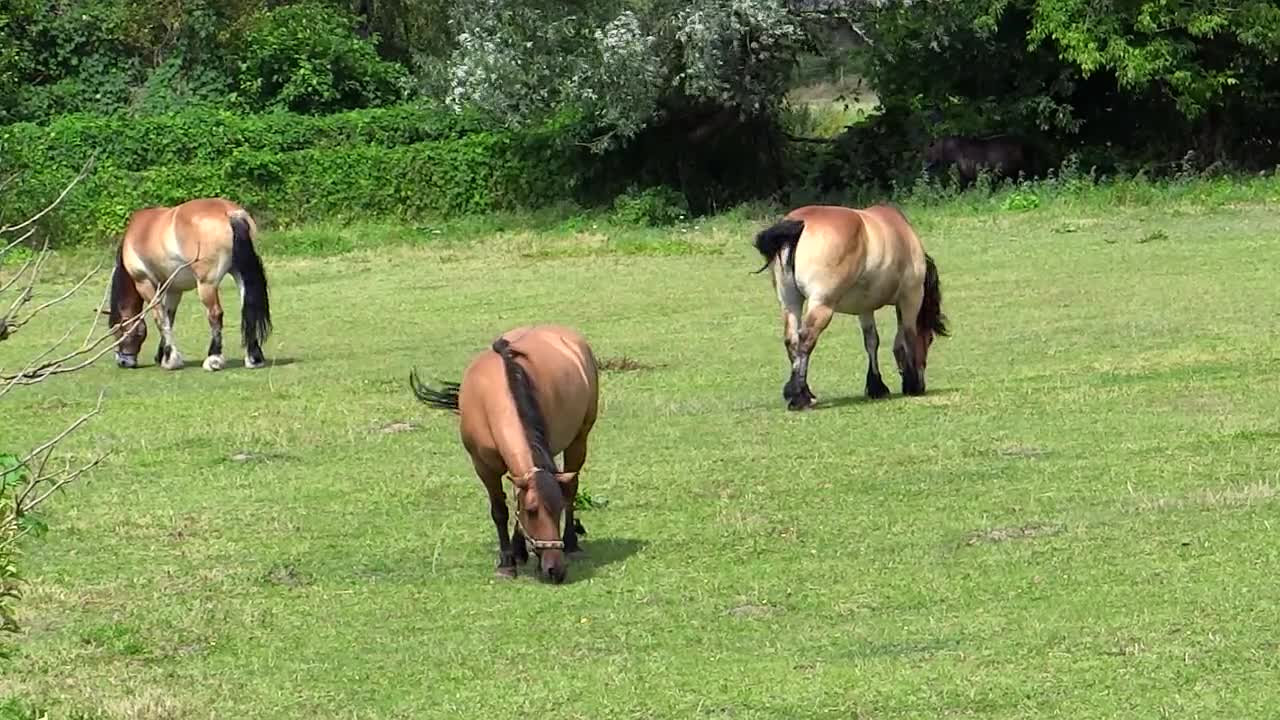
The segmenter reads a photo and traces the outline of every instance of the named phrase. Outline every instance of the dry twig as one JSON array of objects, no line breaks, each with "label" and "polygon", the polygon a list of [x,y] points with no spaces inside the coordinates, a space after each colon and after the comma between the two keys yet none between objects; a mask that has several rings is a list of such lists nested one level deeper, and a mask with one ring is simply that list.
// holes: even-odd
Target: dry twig
[{"label": "dry twig", "polygon": [[[129,330],[138,322],[145,322],[145,314],[157,306],[163,299],[165,293],[181,271],[190,266],[192,261],[188,261],[178,268],[160,287],[151,301],[136,314],[121,320],[117,326],[112,326],[95,339],[92,334],[97,324],[97,312],[89,334],[78,348],[51,360],[44,359],[53,354],[70,335],[70,330],[54,344],[31,360],[27,365],[17,372],[6,372],[0,369],[0,398],[19,385],[32,385],[42,382],[52,376],[74,372],[90,365],[119,346],[125,338],[113,338],[116,327]],[[68,292],[40,306],[13,328],[22,326],[37,312],[66,300],[90,278],[99,271],[100,267],[88,274]]]}]

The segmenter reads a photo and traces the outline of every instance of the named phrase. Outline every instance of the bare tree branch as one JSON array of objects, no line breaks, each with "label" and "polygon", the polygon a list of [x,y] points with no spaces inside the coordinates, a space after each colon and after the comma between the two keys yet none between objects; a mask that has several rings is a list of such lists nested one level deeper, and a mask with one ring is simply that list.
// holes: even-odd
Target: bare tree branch
[{"label": "bare tree branch", "polygon": [[[192,264],[191,260],[178,267],[159,288],[151,301],[136,314],[111,327],[96,339],[92,339],[92,331],[80,347],[52,360],[43,360],[56,350],[70,336],[70,331],[59,340],[16,373],[0,371],[0,398],[19,385],[32,385],[42,382],[52,376],[74,372],[90,365],[119,346],[125,338],[114,339],[114,330],[119,327],[127,331],[139,322],[145,322],[145,315],[162,301],[167,290],[182,271]],[[65,301],[72,293],[65,293],[57,299],[44,305],[50,305]],[[77,284],[77,288],[83,285],[96,270]]]},{"label": "bare tree branch", "polygon": [[0,258],[2,258],[15,247],[29,238],[34,232],[34,228],[31,228],[25,233],[14,240],[0,250]]},{"label": "bare tree branch", "polygon": [[[0,631],[17,631],[17,625],[10,601],[18,599],[21,577],[16,564],[11,561],[14,545],[35,526],[23,520],[55,493],[78,480],[98,465],[109,453],[100,455],[87,463],[51,462],[61,443],[101,411],[104,393],[100,391],[94,408],[18,460],[16,466],[0,466]],[[164,295],[159,294],[135,315],[98,336],[99,312],[95,309],[93,321],[79,348],[56,358],[50,359],[75,330],[69,330],[56,342],[37,354],[16,374],[0,374],[0,399],[16,386],[38,383],[54,375],[73,372],[87,366],[121,343],[122,339],[109,343],[115,330],[145,321],[145,315]],[[52,307],[68,301],[102,269],[101,263],[66,291],[33,306],[44,265],[50,254],[47,238],[40,250],[25,260],[14,275],[0,283],[0,299],[16,291],[0,319],[0,341],[4,341]],[[48,206],[18,224],[0,226],[0,261],[31,238],[36,230],[38,221],[54,210],[92,169],[96,157],[90,157],[80,172]],[[0,180],[0,193],[18,179],[16,173]],[[160,293],[170,284],[172,276]]]},{"label": "bare tree branch", "polygon": [[[56,490],[72,482],[86,471],[100,463],[109,453],[102,455],[79,469],[66,471],[56,475],[51,475],[46,472],[47,463],[57,445],[69,435],[89,420],[100,413],[104,395],[101,391],[94,408],[79,418],[57,435],[32,451],[19,461],[19,466],[29,470],[29,478],[24,488],[17,494],[14,508],[18,516],[31,511]],[[38,488],[48,488],[33,500],[28,500]]]}]

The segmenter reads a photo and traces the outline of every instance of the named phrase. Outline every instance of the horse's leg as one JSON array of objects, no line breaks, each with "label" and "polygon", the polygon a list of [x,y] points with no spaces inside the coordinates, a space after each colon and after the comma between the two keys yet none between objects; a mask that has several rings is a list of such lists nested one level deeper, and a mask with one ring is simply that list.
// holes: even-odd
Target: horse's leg
[{"label": "horse's leg", "polygon": [[509,532],[509,512],[506,502],[506,496],[503,490],[501,472],[497,474],[473,461],[476,472],[488,492],[491,516],[496,528],[499,547],[499,554],[496,575],[500,577],[511,578],[516,577],[516,561]]},{"label": "horse's leg", "polygon": [[220,301],[217,285],[200,281],[197,286],[200,299],[205,306],[210,330],[210,342],[206,358],[203,363],[204,369],[208,371],[218,371],[225,368],[225,359],[223,355],[222,339],[223,329],[223,311]]},{"label": "horse's leg", "polygon": [[805,315],[798,336],[791,377],[784,389],[784,396],[788,401],[788,408],[792,410],[801,410],[812,406],[816,399],[808,388],[807,377],[809,361],[819,337],[829,324],[834,312],[830,306],[817,302],[813,302]]},{"label": "horse's leg", "polygon": [[[578,525],[575,518],[574,508],[576,499],[576,483],[573,495],[566,495],[565,500],[563,541],[565,545],[564,549],[567,554],[581,551],[578,539]],[[585,463],[587,452],[587,439],[585,435],[580,435],[564,451],[563,473],[578,473]]]},{"label": "horse's leg", "polygon": [[[804,302],[804,298],[793,283],[780,283],[779,298],[782,308],[784,343],[789,363],[793,369],[791,381],[794,377],[794,369],[800,344],[799,333]],[[800,387],[800,397],[806,402],[811,404],[815,399],[806,381]],[[792,398],[790,380],[784,385],[783,398],[791,404]]]},{"label": "horse's leg", "polygon": [[[142,308],[144,308],[152,303],[155,297],[157,289],[155,285],[148,279],[135,281],[135,285],[143,302]],[[162,315],[158,306],[153,306],[152,311],[157,328],[161,327],[161,319]],[[158,365],[161,359],[158,352],[156,361]],[[164,342],[163,337],[158,341],[162,347]],[[140,317],[139,321],[145,324],[145,318]],[[139,354],[141,354],[141,344],[139,347]],[[138,312],[142,314],[141,307]]]},{"label": "horse's leg", "polygon": [[920,293],[913,296],[901,299],[897,304],[898,331],[894,342],[894,354],[902,379],[902,392],[906,395],[922,395],[925,391],[925,382],[923,374],[918,366],[918,360],[916,356],[917,338],[916,321],[922,300]]},{"label": "horse's leg", "polygon": [[864,339],[864,344],[868,357],[868,368],[866,376],[866,396],[875,399],[883,398],[890,395],[890,389],[884,384],[878,365],[878,350],[879,340],[874,311],[863,312],[859,317]]},{"label": "horse's leg", "polygon": [[169,370],[181,369],[184,365],[184,358],[176,347],[173,330],[174,321],[181,298],[181,291],[167,290],[156,307],[156,320],[161,332],[161,341],[157,351],[156,361],[163,368]]},{"label": "horse's leg", "polygon": [[530,557],[525,537],[521,528],[518,523],[512,529],[512,552],[515,564],[522,565],[528,562]]}]

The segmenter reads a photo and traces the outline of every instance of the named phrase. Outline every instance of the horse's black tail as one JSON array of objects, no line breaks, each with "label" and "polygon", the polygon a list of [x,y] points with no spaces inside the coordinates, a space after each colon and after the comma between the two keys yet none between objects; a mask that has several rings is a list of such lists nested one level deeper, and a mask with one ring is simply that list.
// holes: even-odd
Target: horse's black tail
[{"label": "horse's black tail", "polygon": [[448,382],[444,383],[441,390],[435,390],[418,380],[416,369],[411,371],[409,380],[411,389],[420,401],[432,407],[457,412],[460,387],[458,383]]},{"label": "horse's black tail", "polygon": [[254,247],[247,213],[242,210],[230,215],[229,220],[233,234],[232,243],[232,271],[239,283],[241,291],[242,309],[241,333],[244,345],[252,353],[255,349],[259,354],[261,344],[270,334],[272,327],[267,280],[262,262]]},{"label": "horse's black tail", "polygon": [[794,268],[794,251],[805,226],[804,220],[784,219],[758,233],[754,242],[755,247],[765,259],[765,265],[755,273],[763,272],[780,253],[789,248],[791,251],[787,256],[788,267]]},{"label": "horse's black tail", "polygon": [[942,298],[939,278],[936,265],[932,257],[925,253],[926,271],[923,286],[923,298],[917,321],[917,331],[930,331],[940,336],[948,336],[949,332],[946,323],[946,317],[943,313],[941,307]]}]

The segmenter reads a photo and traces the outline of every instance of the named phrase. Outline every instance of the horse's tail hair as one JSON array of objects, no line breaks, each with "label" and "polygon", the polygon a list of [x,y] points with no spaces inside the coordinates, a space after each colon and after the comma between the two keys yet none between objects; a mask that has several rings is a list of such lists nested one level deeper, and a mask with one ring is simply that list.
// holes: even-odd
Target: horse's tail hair
[{"label": "horse's tail hair", "polygon": [[794,269],[794,252],[804,228],[805,224],[803,220],[789,219],[784,219],[758,233],[754,242],[755,247],[765,259],[765,265],[754,273],[761,273],[782,253],[788,251],[785,259],[789,268]]},{"label": "horse's tail hair", "polygon": [[946,324],[946,318],[941,308],[942,297],[937,267],[932,257],[925,253],[926,271],[923,286],[923,298],[917,319],[917,330],[921,332],[929,331],[941,336],[949,336],[949,331]]},{"label": "horse's tail hair", "polygon": [[254,247],[248,213],[241,209],[230,214],[229,221],[232,231],[232,270],[236,275],[241,290],[242,308],[241,334],[244,345],[249,347],[256,343],[259,347],[270,334],[272,327],[267,279],[262,262]]},{"label": "horse's tail hair", "polygon": [[416,369],[410,371],[409,385],[417,398],[422,402],[434,408],[458,412],[460,387],[458,383],[448,382],[444,383],[441,390],[435,390],[418,380]]}]

